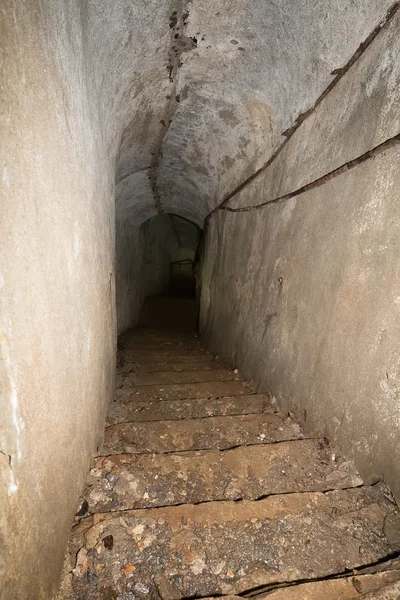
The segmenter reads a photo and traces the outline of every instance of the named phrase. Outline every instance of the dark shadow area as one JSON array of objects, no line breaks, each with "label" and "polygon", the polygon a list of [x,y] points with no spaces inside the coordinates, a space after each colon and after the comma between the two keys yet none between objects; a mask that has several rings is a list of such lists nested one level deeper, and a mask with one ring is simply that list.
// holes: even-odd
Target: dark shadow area
[{"label": "dark shadow area", "polygon": [[170,294],[175,297],[194,298],[196,294],[196,282],[194,274],[194,261],[189,259],[185,259],[170,263],[171,264]]},{"label": "dark shadow area", "polygon": [[136,330],[138,333],[142,329],[152,329],[180,333],[191,334],[195,335],[196,331],[197,305],[194,296],[183,296],[179,297],[168,294],[150,297],[146,300],[142,309],[139,322]]}]

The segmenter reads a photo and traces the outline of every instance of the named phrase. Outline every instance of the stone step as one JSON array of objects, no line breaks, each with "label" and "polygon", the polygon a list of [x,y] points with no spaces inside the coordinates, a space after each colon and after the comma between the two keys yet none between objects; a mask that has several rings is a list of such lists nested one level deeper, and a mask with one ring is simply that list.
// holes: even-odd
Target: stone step
[{"label": "stone step", "polygon": [[124,402],[131,401],[170,400],[208,398],[215,398],[239,395],[246,395],[255,391],[250,383],[238,380],[224,382],[217,382],[213,381],[188,384],[173,384],[151,385],[135,388],[127,384],[122,387],[117,389],[116,396],[118,400]]},{"label": "stone step", "polygon": [[371,592],[360,597],[364,600],[399,600],[400,596],[400,582],[397,581],[389,584],[379,590]]},{"label": "stone step", "polygon": [[356,487],[363,483],[352,463],[336,457],[332,450],[321,440],[308,439],[272,444],[243,447],[225,451],[207,451],[162,455],[119,455],[95,460],[84,496],[91,512],[164,506],[184,503],[195,503],[220,500],[255,499],[268,495],[310,491],[323,491]]},{"label": "stone step", "polygon": [[209,352],[200,347],[196,348],[185,346],[175,345],[169,346],[154,345],[156,346],[139,347],[141,346],[131,347],[125,347],[123,351],[124,355],[134,357],[147,356],[162,356],[167,357],[180,356],[180,355],[189,357],[198,356],[204,357],[210,355]]},{"label": "stone step", "polygon": [[107,425],[123,422],[158,421],[180,419],[189,419],[216,416],[252,414],[277,411],[277,403],[266,394],[249,394],[251,395],[231,396],[216,399],[174,400],[155,401],[115,402],[110,403],[107,421]]},{"label": "stone step", "polygon": [[211,417],[199,419],[122,423],[109,426],[106,430],[103,451],[103,455],[126,453],[164,453],[210,449],[220,450],[243,445],[262,444],[303,438],[300,426],[289,418],[278,414],[263,414],[235,416]]},{"label": "stone step", "polygon": [[74,565],[72,584],[78,599],[93,600],[108,597],[128,598],[130,593],[139,599],[159,600],[156,584],[158,574],[172,582],[178,598],[237,595],[257,587],[277,583],[322,578],[374,562],[400,550],[400,518],[398,510],[386,496],[384,487],[377,485],[347,490],[293,494],[269,497],[261,501],[219,502],[97,514],[82,520],[73,530],[70,545],[71,559]]},{"label": "stone step", "polygon": [[159,340],[137,340],[125,344],[124,349],[125,352],[139,354],[143,351],[144,354],[155,353],[160,353],[174,351],[172,352],[179,351],[180,353],[193,352],[204,354],[208,352],[199,344],[197,340],[184,341],[164,340],[165,341]]},{"label": "stone step", "polygon": [[189,353],[170,353],[155,353],[144,355],[131,355],[128,350],[122,352],[124,359],[124,363],[129,362],[134,362],[141,365],[146,364],[168,363],[166,364],[175,363],[197,363],[212,362],[215,360],[215,356],[210,353],[197,354]]},{"label": "stone step", "polygon": [[[366,594],[374,594],[369,597],[377,600],[386,588],[388,590],[387,586],[396,583],[397,587],[400,579],[400,570],[394,570],[365,575],[357,575],[348,577],[338,578],[281,587],[268,592],[251,596],[252,600],[345,600],[353,598],[360,598],[365,600]],[[242,596],[225,596],[214,599],[217,600],[243,600]],[[393,600],[398,600],[399,596],[393,596]],[[205,598],[202,600],[215,600],[212,598]],[[396,588],[400,592],[400,586]],[[384,595],[382,600],[387,598]]]},{"label": "stone step", "polygon": [[200,371],[191,371],[193,370],[179,372],[161,371],[153,373],[131,373],[125,376],[131,380],[133,385],[138,386],[173,384],[209,382],[240,380],[239,377],[232,371],[225,369],[217,369],[212,371],[208,370]]},{"label": "stone step", "polygon": [[226,368],[226,364],[221,361],[214,360],[210,361],[208,358],[204,361],[169,363],[168,362],[162,363],[150,363],[126,362],[117,370],[121,373],[133,372],[146,374],[149,373],[168,372],[209,371],[217,370]]},{"label": "stone step", "polygon": [[126,332],[119,336],[119,339],[122,344],[129,343],[132,339],[133,341],[142,340],[165,341],[172,341],[185,342],[193,340],[198,342],[200,340],[199,336],[192,333],[187,333],[171,331],[162,331],[154,329],[145,329],[138,328]]}]

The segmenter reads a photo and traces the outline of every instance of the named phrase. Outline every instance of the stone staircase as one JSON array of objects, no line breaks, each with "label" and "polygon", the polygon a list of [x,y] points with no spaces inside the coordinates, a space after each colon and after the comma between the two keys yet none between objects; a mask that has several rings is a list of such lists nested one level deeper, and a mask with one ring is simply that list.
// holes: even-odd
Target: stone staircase
[{"label": "stone staircase", "polygon": [[383,483],[365,486],[352,463],[339,456],[324,439],[307,439],[292,415],[280,413],[273,397],[258,393],[217,357],[203,350],[194,335],[141,328],[124,335],[118,357],[116,395],[110,407],[102,452],[93,462],[70,539],[60,600],[174,600],[236,595],[274,600],[323,600],[353,598],[400,599],[400,516],[389,490]]}]

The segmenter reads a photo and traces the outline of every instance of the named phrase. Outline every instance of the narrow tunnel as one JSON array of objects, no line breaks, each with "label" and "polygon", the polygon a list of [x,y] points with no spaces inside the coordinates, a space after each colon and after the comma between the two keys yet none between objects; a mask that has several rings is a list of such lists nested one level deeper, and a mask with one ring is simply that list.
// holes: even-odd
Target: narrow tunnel
[{"label": "narrow tunnel", "polygon": [[1,327],[0,530],[0,600],[181,600],[185,598],[254,597],[288,600],[352,597],[386,599],[400,593],[399,433],[400,181],[400,4],[391,0],[370,1],[238,0],[4,0],[1,7],[2,96],[0,100],[2,196],[0,248]]}]

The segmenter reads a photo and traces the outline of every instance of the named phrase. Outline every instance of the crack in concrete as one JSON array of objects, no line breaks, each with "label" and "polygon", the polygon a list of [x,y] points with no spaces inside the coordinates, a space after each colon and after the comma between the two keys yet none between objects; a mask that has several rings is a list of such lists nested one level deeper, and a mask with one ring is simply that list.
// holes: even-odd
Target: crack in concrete
[{"label": "crack in concrete", "polygon": [[[272,440],[265,442],[260,442],[259,444],[249,443],[237,444],[220,449],[216,448],[208,448],[200,447],[190,451],[191,452],[204,452],[209,451],[220,452],[224,452],[240,448],[244,448],[256,446],[270,446],[282,443],[282,440]],[[127,455],[141,456],[146,455],[152,455],[156,454],[164,456],[171,455],[182,455],[189,452],[187,450],[172,450],[170,451],[160,452],[142,451],[121,453],[123,452],[108,454],[96,454],[93,459],[108,458],[112,459],[113,456],[118,456],[122,454]],[[301,440],[305,440],[320,439],[317,437],[304,435],[303,437],[298,437],[288,438],[283,441],[290,442]],[[117,424],[115,425],[126,424],[126,422]]]},{"label": "crack in concrete", "polygon": [[[343,77],[359,59],[383,29],[387,27],[394,17],[400,8],[400,2],[396,1],[389,9],[386,14],[378,24],[361,44],[350,58],[348,62],[341,68],[335,69],[331,74],[336,76],[325,89],[310,108],[305,112],[299,115],[292,126],[281,134],[287,138],[285,140],[272,155],[268,161],[242,182],[233,190],[226,195],[219,205],[214,208],[205,218],[204,223],[206,224],[215,213],[221,209],[225,209],[225,205],[234,197],[269,167],[275,161],[300,125],[311,115],[323,100],[336,86]],[[232,212],[243,212],[239,210],[232,210]]]},{"label": "crack in concrete", "polygon": [[168,101],[165,110],[163,119],[160,120],[162,127],[155,145],[153,158],[150,166],[149,179],[151,187],[155,200],[155,208],[159,214],[165,213],[162,205],[161,196],[157,182],[159,173],[160,161],[163,157],[162,148],[179,104],[181,99],[177,96],[177,85],[178,73],[182,64],[180,59],[183,52],[193,49],[197,44],[196,40],[186,37],[183,33],[187,23],[187,19],[189,14],[186,8],[187,0],[177,0],[176,7],[172,11],[169,22],[170,34],[170,48],[168,54],[168,66],[169,80],[171,87],[167,96]]},{"label": "crack in concrete", "polygon": [[[132,512],[147,510],[151,511],[153,510],[175,508],[185,506],[197,506],[214,503],[233,503],[237,504],[243,502],[251,502],[258,503],[271,497],[282,496],[287,496],[317,494],[323,495],[337,491],[349,491],[364,488],[364,483],[356,486],[339,488],[335,487],[324,490],[313,490],[285,492],[273,492],[269,494],[264,494],[260,496],[252,497],[243,496],[236,498],[219,498],[207,500],[202,500],[195,502],[179,502],[175,504],[162,504],[154,506],[141,507],[137,508],[111,508],[105,511],[87,512],[83,517],[79,519],[79,522],[85,521],[94,515],[106,515],[119,513]],[[94,484],[85,491],[87,495],[93,490]],[[228,482],[224,489],[224,494],[231,482]]]},{"label": "crack in concrete", "polygon": [[8,460],[8,465],[11,470],[12,470],[12,456],[9,454],[1,450],[0,449],[0,454],[7,458]]},{"label": "crack in concrete", "polygon": [[232,208],[227,206],[220,206],[219,209],[220,210],[236,213],[250,212],[259,210],[269,205],[283,202],[303,194],[311,190],[319,187],[331,180],[367,161],[374,158],[389,149],[400,144],[400,133],[399,133],[365,153],[343,164],[334,170],[299,188],[289,193],[266,201],[260,204],[236,208]]},{"label": "crack in concrete", "polygon": [[177,242],[179,248],[181,248],[182,247],[180,237],[175,222],[174,217],[171,213],[170,215],[170,219],[172,228],[174,232]]},{"label": "crack in concrete", "polygon": [[[295,580],[291,582],[284,582],[257,587],[238,594],[238,596],[246,598],[253,598],[257,599],[259,596],[277,589],[286,588],[308,583],[315,583],[325,581],[354,577],[366,574],[374,574],[388,570],[396,570],[396,564],[392,564],[400,558],[400,552],[395,552],[385,556],[377,561],[352,569],[347,569],[341,572],[321,577]],[[379,567],[386,566],[386,570]]]},{"label": "crack in concrete", "polygon": [[118,185],[123,181],[135,174],[141,172],[151,169],[151,166],[146,166],[141,168],[140,168],[133,171],[118,180],[116,185]]}]

